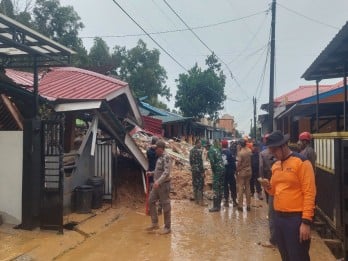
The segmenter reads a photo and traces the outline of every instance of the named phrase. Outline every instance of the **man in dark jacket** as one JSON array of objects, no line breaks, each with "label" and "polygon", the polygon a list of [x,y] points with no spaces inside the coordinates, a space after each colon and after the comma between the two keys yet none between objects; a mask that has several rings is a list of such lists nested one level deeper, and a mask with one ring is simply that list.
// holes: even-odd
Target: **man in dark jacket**
[{"label": "man in dark jacket", "polygon": [[251,158],[252,171],[252,175],[250,181],[250,187],[251,195],[253,196],[255,192],[255,188],[256,188],[257,196],[259,200],[263,200],[262,193],[262,189],[260,184],[258,180],[257,180],[259,177],[259,149],[258,144],[254,143],[253,146]]},{"label": "man in dark jacket", "polygon": [[224,189],[224,198],[225,200],[224,205],[225,207],[229,207],[229,191],[231,194],[231,198],[233,202],[233,206],[235,207],[238,205],[236,201],[237,196],[236,189],[235,170],[236,172],[236,159],[232,154],[231,150],[228,147],[228,141],[223,139],[221,143],[222,147],[222,155],[223,161],[225,168]]}]

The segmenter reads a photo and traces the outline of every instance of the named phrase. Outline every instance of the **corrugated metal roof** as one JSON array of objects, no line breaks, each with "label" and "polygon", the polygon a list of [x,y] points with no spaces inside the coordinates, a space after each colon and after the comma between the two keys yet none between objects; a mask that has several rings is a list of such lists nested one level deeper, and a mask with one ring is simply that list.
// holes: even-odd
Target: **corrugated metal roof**
[{"label": "corrugated metal roof", "polygon": [[[32,87],[33,85],[33,73],[20,71],[11,69],[6,69],[5,71],[6,75],[10,78],[17,84],[21,86],[28,87]],[[40,79],[40,76],[39,77]]]},{"label": "corrugated metal roof", "polygon": [[345,72],[344,68],[345,66],[345,62],[348,58],[348,49],[347,45],[348,37],[348,21],[340,30],[327,46],[312,63],[302,76],[304,78],[307,80],[320,80],[324,79],[344,77]]},{"label": "corrugated metal roof", "polygon": [[[153,106],[141,101],[140,103],[142,115],[151,116],[151,117],[162,121],[162,123],[171,123],[185,121],[191,119],[191,117],[184,117],[175,113],[170,112]],[[149,113],[145,112],[147,111],[151,113]]]},{"label": "corrugated metal roof", "polygon": [[[39,74],[39,94],[43,97],[53,100],[60,99],[70,99],[77,100],[81,99],[86,100],[90,99],[93,100],[100,100],[104,99],[109,100],[114,98],[113,94],[129,84],[109,76],[107,76],[86,70],[72,67],[63,67],[61,68],[52,68],[48,72]],[[6,69],[6,75],[10,78],[17,84],[27,88],[28,89],[32,89],[33,83],[33,74],[31,73],[10,69]]]},{"label": "corrugated metal roof", "polygon": [[109,96],[113,96],[113,94],[129,84],[114,78],[82,69],[71,67],[65,67],[63,68],[53,68],[42,77],[39,83],[39,94],[42,96],[53,99],[72,99],[76,100],[81,99],[87,100],[85,99],[99,100],[104,99],[109,100]]},{"label": "corrugated metal roof", "polygon": [[[306,86],[301,86],[298,88],[278,97],[274,100],[275,102],[276,103],[291,104],[309,97],[316,95],[316,85],[304,85]],[[319,93],[322,93],[330,91],[338,88],[343,86],[343,81],[330,85],[319,85]]]}]

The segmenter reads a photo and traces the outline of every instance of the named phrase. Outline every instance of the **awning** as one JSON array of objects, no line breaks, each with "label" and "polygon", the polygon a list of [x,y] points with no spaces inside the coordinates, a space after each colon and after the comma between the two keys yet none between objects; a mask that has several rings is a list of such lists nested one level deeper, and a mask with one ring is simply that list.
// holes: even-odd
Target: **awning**
[{"label": "awning", "polygon": [[56,64],[56,65],[67,64],[70,62],[70,58],[75,52],[64,46],[35,31],[24,25],[0,13],[0,62],[7,65],[3,66],[7,68],[26,67],[33,67],[34,62],[30,57],[37,57],[37,66],[44,66]]},{"label": "awning", "polygon": [[318,80],[344,77],[344,66],[348,61],[348,21],[331,41],[328,45],[320,54],[310,66],[302,76],[305,80]]},{"label": "awning", "polygon": [[[276,120],[282,118],[286,116],[293,117],[299,116],[300,117],[315,117],[316,113],[316,108],[315,104],[295,104],[290,107],[290,108],[276,116]],[[321,117],[342,115],[343,107],[343,103],[341,102],[337,102],[335,103],[325,103],[319,104],[319,113]]]}]

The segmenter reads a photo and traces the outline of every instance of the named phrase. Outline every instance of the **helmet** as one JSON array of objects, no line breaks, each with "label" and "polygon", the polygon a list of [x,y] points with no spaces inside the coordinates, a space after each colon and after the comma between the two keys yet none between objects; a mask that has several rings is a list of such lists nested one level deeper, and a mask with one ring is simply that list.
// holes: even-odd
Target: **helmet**
[{"label": "helmet", "polygon": [[228,146],[228,141],[226,140],[222,140],[221,143],[222,148],[227,148]]},{"label": "helmet", "polygon": [[311,139],[311,134],[308,132],[302,132],[299,136],[299,140],[305,140],[310,141]]}]

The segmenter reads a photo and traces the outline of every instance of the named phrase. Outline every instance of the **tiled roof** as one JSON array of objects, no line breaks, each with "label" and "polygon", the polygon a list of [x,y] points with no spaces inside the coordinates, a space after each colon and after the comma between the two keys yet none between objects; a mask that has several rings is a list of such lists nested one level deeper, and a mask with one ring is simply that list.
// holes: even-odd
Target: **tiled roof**
[{"label": "tiled roof", "polygon": [[[316,85],[304,85],[306,86],[301,86],[298,88],[278,97],[273,101],[278,104],[291,104],[309,97],[316,95]],[[330,85],[319,85],[319,93],[323,93],[326,92],[342,87],[343,83],[342,81],[338,82],[338,83]]]}]

